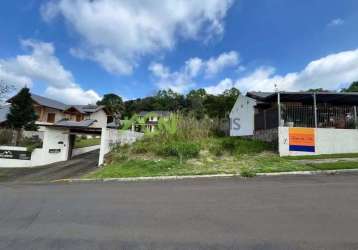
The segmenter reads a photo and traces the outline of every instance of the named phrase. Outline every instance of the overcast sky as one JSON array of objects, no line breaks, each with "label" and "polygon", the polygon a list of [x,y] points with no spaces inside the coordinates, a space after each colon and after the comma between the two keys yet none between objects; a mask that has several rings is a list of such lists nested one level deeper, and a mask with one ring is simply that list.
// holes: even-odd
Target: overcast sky
[{"label": "overcast sky", "polygon": [[93,103],[106,93],[113,92],[129,99],[150,95],[159,89],[171,88],[184,94],[191,89],[202,87],[215,95],[234,86],[244,92],[250,90],[269,91],[274,89],[275,84],[282,90],[300,90],[310,88],[340,89],[358,78],[358,1],[354,0],[173,0],[58,0],[50,1],[28,0],[5,0],[0,2],[0,79],[18,86],[29,86],[34,93],[51,97],[67,103]]}]

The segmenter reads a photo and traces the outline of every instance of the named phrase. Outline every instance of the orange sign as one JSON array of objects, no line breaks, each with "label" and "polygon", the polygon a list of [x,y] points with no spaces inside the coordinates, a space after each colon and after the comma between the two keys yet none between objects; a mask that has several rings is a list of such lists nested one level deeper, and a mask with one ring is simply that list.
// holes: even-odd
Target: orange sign
[{"label": "orange sign", "polygon": [[311,152],[315,152],[315,129],[313,128],[289,128],[289,147],[290,151],[298,151]]}]

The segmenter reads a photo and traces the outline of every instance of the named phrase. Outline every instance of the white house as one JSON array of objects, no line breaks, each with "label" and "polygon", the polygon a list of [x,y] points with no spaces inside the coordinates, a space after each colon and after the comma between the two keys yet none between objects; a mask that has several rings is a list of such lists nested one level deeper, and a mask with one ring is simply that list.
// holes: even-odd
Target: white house
[{"label": "white house", "polygon": [[254,134],[254,128],[255,130],[254,122],[254,118],[256,101],[250,97],[239,95],[229,115],[230,119],[230,136],[249,136]]},{"label": "white house", "polygon": [[171,112],[169,111],[159,111],[155,110],[157,111],[142,111],[138,113],[138,117],[145,119],[145,127],[149,129],[149,131],[153,132],[154,131],[156,126],[158,125],[159,119],[163,118],[164,119],[168,119],[171,114]]}]

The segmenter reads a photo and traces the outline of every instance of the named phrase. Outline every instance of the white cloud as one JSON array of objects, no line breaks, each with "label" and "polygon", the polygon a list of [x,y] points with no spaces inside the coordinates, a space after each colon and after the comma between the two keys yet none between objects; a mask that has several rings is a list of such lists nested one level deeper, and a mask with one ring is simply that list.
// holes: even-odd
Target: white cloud
[{"label": "white cloud", "polygon": [[61,0],[49,2],[42,7],[42,15],[45,20],[49,21],[58,16],[63,17],[66,21],[82,38],[82,44],[76,49],[72,49],[73,54],[96,61],[104,67],[108,72],[130,75],[142,56],[155,53],[163,49],[172,49],[179,39],[207,40],[222,35],[224,28],[223,21],[229,8],[234,0],[208,0],[204,1],[170,0],[155,1],[139,0],[124,0],[120,1],[112,0],[93,1],[89,0]]},{"label": "white cloud", "polygon": [[190,59],[185,62],[185,70],[187,74],[191,77],[196,77],[199,73],[201,70],[203,66],[203,62],[202,59],[195,57]]},{"label": "white cloud", "polygon": [[45,90],[46,96],[56,99],[61,99],[64,103],[71,104],[95,104],[100,98],[100,96],[93,90],[89,90],[85,91],[81,88],[77,87],[73,87],[63,88],[63,89],[50,86]]},{"label": "white cloud", "polygon": [[200,76],[209,76],[211,77],[223,70],[224,68],[237,65],[239,61],[239,53],[232,51],[231,52],[223,53],[216,57],[211,57],[210,59],[206,60],[196,57],[188,59],[181,68],[177,71],[172,71],[166,66],[160,63],[152,63],[148,68],[151,73],[157,78],[155,82],[158,87],[162,89],[166,89],[171,88],[171,89],[182,93],[195,86],[195,79]]},{"label": "white cloud", "polygon": [[195,86],[193,82],[193,77],[192,79],[193,73],[197,69],[190,64],[188,60],[184,68],[178,71],[171,72],[169,68],[159,63],[154,63],[150,64],[149,68],[148,68],[157,79],[155,82],[158,88],[163,89],[171,89],[176,92],[182,93]]},{"label": "white cloud", "polygon": [[[303,70],[298,72],[293,72],[283,75],[275,74],[275,68],[271,67],[260,67],[245,76],[234,81],[234,86],[238,88],[242,91],[275,91],[275,84],[281,91],[294,91],[303,90],[311,88],[320,88],[334,90],[341,88],[358,79],[358,49],[357,49],[328,55],[328,56],[313,61],[307,64]],[[221,81],[219,84],[207,87],[207,89],[214,90],[219,93],[224,85]],[[230,80],[224,79],[228,82]]]},{"label": "white cloud", "polygon": [[328,26],[338,26],[343,25],[345,21],[344,20],[340,18],[338,18],[331,20],[328,24]]},{"label": "white cloud", "polygon": [[215,95],[223,93],[225,90],[230,89],[234,86],[234,84],[233,80],[229,78],[225,78],[225,79],[219,82],[220,83],[214,86],[206,87],[205,89],[207,93]]},{"label": "white cloud", "polygon": [[211,76],[215,75],[227,67],[234,66],[238,65],[239,61],[239,55],[236,51],[231,51],[227,53],[223,53],[216,58],[211,58],[207,61],[206,66],[206,74],[207,76]]},{"label": "white cloud", "polygon": [[[31,40],[24,40],[20,42],[24,48],[31,51],[27,54],[19,55],[13,58],[0,59],[0,79],[20,87],[26,86],[31,87],[35,81],[41,81],[48,85],[46,92],[52,97],[58,100],[74,102],[78,102],[80,104],[85,104],[92,103],[99,99],[99,95],[92,90],[85,91],[75,82],[72,73],[64,68],[58,59],[54,54],[55,50],[52,44],[48,43]],[[57,94],[50,94],[56,92],[54,91],[57,90]]]}]

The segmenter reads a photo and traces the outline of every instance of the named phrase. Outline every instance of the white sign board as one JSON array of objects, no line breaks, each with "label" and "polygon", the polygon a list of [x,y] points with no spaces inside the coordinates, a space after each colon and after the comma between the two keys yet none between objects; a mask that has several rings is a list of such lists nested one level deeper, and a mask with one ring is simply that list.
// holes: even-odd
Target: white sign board
[{"label": "white sign board", "polygon": [[254,120],[255,110],[254,108],[257,102],[253,99],[245,96],[240,95],[237,100],[230,114],[230,136],[246,136],[253,135],[254,133]]}]

